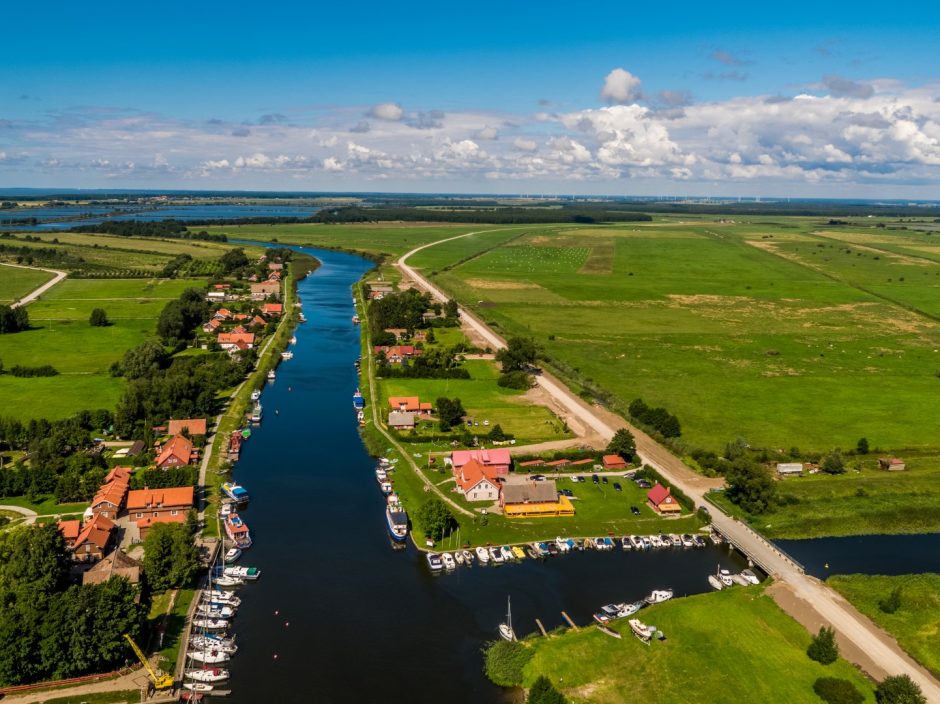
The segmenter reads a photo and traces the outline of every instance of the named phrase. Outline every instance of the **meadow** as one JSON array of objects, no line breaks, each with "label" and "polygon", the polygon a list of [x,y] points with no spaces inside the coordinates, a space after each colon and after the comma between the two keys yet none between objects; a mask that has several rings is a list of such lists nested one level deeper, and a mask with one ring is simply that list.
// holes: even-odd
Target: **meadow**
[{"label": "meadow", "polygon": [[673,600],[641,611],[641,621],[654,625],[668,637],[666,641],[653,640],[648,646],[633,637],[624,619],[612,626],[623,634],[622,640],[613,639],[592,627],[547,638],[532,638],[524,643],[535,652],[523,670],[525,686],[530,686],[539,675],[546,675],[573,703],[612,704],[646,701],[674,704],[693,702],[785,702],[815,704],[821,701],[811,689],[817,677],[838,677],[851,681],[866,697],[865,701],[874,701],[871,684],[844,659],[826,667],[809,659],[805,651],[811,639],[803,627],[791,619],[758,587],[732,589]]},{"label": "meadow", "polygon": [[[937,640],[940,633],[940,574],[920,574],[895,576],[869,575],[847,575],[830,577],[826,583],[840,593],[858,609],[897,639],[902,648],[937,676],[940,676],[940,650],[937,646]],[[893,614],[885,613],[879,606],[879,602],[889,597],[896,588],[901,588],[900,608]]]},{"label": "meadow", "polygon": [[0,265],[0,304],[9,304],[17,300],[51,279],[53,275],[46,272],[32,269],[27,269],[11,266]]},{"label": "meadow", "polygon": [[[110,376],[109,369],[125,352],[153,335],[157,318],[165,304],[190,286],[203,287],[204,281],[180,279],[65,279],[28,306],[31,330],[0,336],[0,356],[7,370],[15,365],[34,366],[50,364],[60,372],[59,376],[22,378],[6,374],[0,375],[0,396],[11,401],[2,412],[21,419],[65,417],[83,409],[114,409],[123,385],[121,379]],[[88,322],[91,310],[98,307],[104,308],[112,324],[106,327],[92,327]]]}]

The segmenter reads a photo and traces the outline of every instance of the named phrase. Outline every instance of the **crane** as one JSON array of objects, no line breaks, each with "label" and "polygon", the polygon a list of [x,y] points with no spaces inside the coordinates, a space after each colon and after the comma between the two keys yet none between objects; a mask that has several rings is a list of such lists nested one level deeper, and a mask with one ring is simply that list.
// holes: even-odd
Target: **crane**
[{"label": "crane", "polygon": [[147,671],[156,690],[165,689],[173,686],[174,682],[173,676],[158,670],[155,671],[144,654],[129,634],[124,634],[124,638],[127,640],[134,652],[141,662]]}]

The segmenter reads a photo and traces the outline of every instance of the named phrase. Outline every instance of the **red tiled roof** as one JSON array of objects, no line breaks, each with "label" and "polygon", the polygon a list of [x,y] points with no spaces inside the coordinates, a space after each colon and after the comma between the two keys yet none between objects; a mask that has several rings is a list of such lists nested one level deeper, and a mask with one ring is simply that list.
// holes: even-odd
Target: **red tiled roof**
[{"label": "red tiled roof", "polygon": [[191,419],[170,420],[168,424],[168,433],[172,435],[178,435],[182,434],[184,429],[191,435],[206,435],[207,427],[207,422],[205,418]]},{"label": "red tiled roof", "polygon": [[252,319],[250,323],[251,326],[259,325],[263,326],[267,324],[267,322],[264,318],[259,315],[255,315]]},{"label": "red tiled roof", "polygon": [[246,344],[253,345],[255,340],[255,335],[252,333],[243,332],[241,333],[218,333],[217,341],[220,345],[225,344],[235,344],[239,342],[242,342]]},{"label": "red tiled roof", "polygon": [[100,551],[105,549],[110,539],[114,528],[114,524],[111,520],[100,515],[91,519],[84,527],[75,542],[74,547],[76,551],[87,542],[93,543]]},{"label": "red tiled roof", "polygon": [[462,466],[472,459],[482,462],[485,465],[501,465],[508,466],[511,462],[510,453],[508,449],[493,449],[489,450],[484,448],[479,450],[459,450],[452,452],[451,458],[454,466],[458,467]]},{"label": "red tiled roof", "polygon": [[455,478],[458,485],[462,488],[465,493],[478,484],[484,479],[486,479],[495,486],[498,486],[496,479],[498,475],[495,468],[486,466],[476,460],[472,459],[457,469],[455,469]]},{"label": "red tiled roof", "polygon": [[661,504],[664,500],[670,496],[670,490],[657,482],[648,492],[647,495],[648,500],[655,505]]},{"label": "red tiled roof", "polygon": [[[417,411],[421,409],[422,404],[420,404],[419,397],[401,397],[393,396],[388,399],[390,408],[397,410],[402,409],[408,411]],[[430,407],[430,403],[426,405]]]},{"label": "red tiled roof", "polygon": [[136,521],[139,529],[144,530],[157,523],[183,523],[187,520],[187,515],[184,511],[175,515],[167,514],[163,514],[156,516],[149,516]]},{"label": "red tiled roof", "polygon": [[122,479],[129,484],[130,478],[134,471],[132,467],[116,466],[106,475],[105,482],[110,482],[118,479]]},{"label": "red tiled roof", "polygon": [[261,308],[262,313],[269,314],[279,314],[283,312],[283,304],[277,303],[265,303]]},{"label": "red tiled roof", "polygon": [[221,308],[215,313],[215,317],[222,318],[228,318],[232,316],[232,312],[225,308]]},{"label": "red tiled roof", "polygon": [[175,435],[164,447],[162,451],[155,461],[159,467],[172,457],[175,456],[184,464],[189,464],[193,446],[191,441],[182,435]]},{"label": "red tiled roof", "polygon": [[617,468],[626,467],[626,463],[621,456],[615,454],[603,455],[603,466],[610,468]]},{"label": "red tiled roof", "polygon": [[58,530],[66,540],[73,540],[77,539],[81,531],[81,520],[63,520],[58,522]]},{"label": "red tiled roof", "polygon": [[108,503],[116,507],[121,506],[128,491],[129,477],[116,477],[115,479],[102,485],[96,493],[91,502],[90,506],[93,508],[104,503]]},{"label": "red tiled roof", "polygon": [[158,489],[151,489],[133,490],[128,493],[127,506],[128,511],[144,509],[178,507],[191,508],[194,503],[194,488],[190,486]]}]

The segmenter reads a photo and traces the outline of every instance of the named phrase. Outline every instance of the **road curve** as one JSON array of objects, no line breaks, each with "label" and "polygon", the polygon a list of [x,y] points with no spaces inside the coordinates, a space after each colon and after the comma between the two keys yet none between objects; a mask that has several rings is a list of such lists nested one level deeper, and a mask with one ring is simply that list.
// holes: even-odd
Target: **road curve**
[{"label": "road curve", "polygon": [[52,279],[35,289],[25,296],[14,302],[11,306],[13,308],[19,307],[27,304],[31,302],[64,279],[67,275],[67,272],[36,267],[31,267],[3,262],[3,266],[8,266],[18,268],[43,271],[54,275]]},{"label": "road curve", "polygon": [[[560,404],[603,437],[610,439],[618,428],[627,428],[635,435],[638,453],[644,462],[654,467],[667,479],[689,496],[697,506],[707,506],[712,516],[713,525],[750,556],[777,580],[787,583],[795,594],[811,606],[821,618],[835,629],[841,641],[854,646],[876,663],[885,674],[906,674],[919,684],[928,702],[940,704],[940,682],[910,658],[889,635],[882,631],[821,581],[804,573],[802,568],[770,542],[745,525],[705,502],[705,494],[714,484],[695,472],[669,451],[644,432],[611,413],[586,403],[552,375],[544,372],[535,377],[537,383]],[[403,275],[411,279],[415,286],[430,293],[432,297],[442,302],[449,300],[445,294],[407,263],[408,258],[420,251],[443,243],[495,230],[483,230],[471,232],[422,245],[402,255],[395,263]],[[482,321],[461,306],[459,310],[460,318],[496,350],[506,347],[506,342]],[[499,228],[503,230],[523,228]]]}]

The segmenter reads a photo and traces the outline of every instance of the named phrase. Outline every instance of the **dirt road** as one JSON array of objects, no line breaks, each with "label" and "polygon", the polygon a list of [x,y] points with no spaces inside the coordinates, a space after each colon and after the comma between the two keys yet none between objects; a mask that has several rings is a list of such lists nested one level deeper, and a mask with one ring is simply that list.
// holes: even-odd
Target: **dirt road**
[{"label": "dirt road", "polygon": [[68,276],[66,272],[37,267],[33,267],[4,263],[3,266],[8,266],[25,269],[29,269],[43,271],[54,275],[52,279],[37,288],[11,305],[14,308],[25,305],[31,302]]}]

